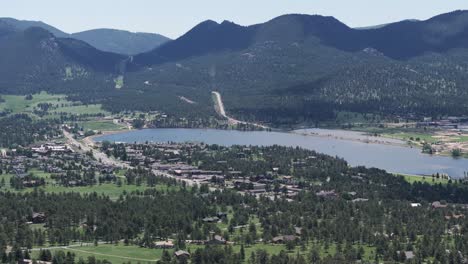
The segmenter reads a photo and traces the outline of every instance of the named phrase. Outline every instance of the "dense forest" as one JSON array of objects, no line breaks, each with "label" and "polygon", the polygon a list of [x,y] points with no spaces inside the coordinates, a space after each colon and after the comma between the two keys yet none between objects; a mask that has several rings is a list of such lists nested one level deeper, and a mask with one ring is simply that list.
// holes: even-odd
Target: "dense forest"
[{"label": "dense forest", "polygon": [[14,148],[18,146],[26,146],[35,142],[47,139],[53,139],[61,136],[61,132],[59,130],[59,123],[48,120],[33,120],[27,115],[14,115],[0,119],[0,147],[7,148]]},{"label": "dense forest", "polygon": [[[448,184],[408,183],[404,179],[377,169],[367,169],[363,167],[350,168],[345,161],[304,149],[275,146],[269,147],[256,147],[234,146],[228,148],[214,145],[198,149],[186,148],[182,161],[197,165],[201,170],[221,171],[228,175],[233,171],[240,171],[243,181],[267,183],[265,188],[276,194],[274,199],[243,195],[227,189],[207,193],[207,188],[201,188],[202,196],[211,214],[231,208],[233,216],[227,222],[227,232],[214,225],[201,222],[201,230],[193,229],[184,234],[191,239],[203,239],[209,230],[246,247],[270,241],[279,236],[296,236],[286,244],[289,248],[302,247],[306,249],[313,245],[307,255],[291,256],[283,252],[276,256],[260,250],[251,256],[241,257],[241,253],[226,247],[222,249],[209,247],[192,252],[192,263],[242,263],[244,258],[249,263],[351,263],[362,259],[364,247],[372,247],[374,262],[383,261],[406,262],[406,256],[400,252],[410,251],[416,256],[407,263],[417,263],[434,257],[436,263],[461,263],[468,247],[464,230],[467,224],[465,217],[468,192],[468,186],[461,180],[451,180]],[[147,158],[172,160],[156,146],[144,144],[136,146],[135,150],[141,150]],[[281,175],[291,175],[293,183],[303,190],[291,199],[286,199],[288,190],[281,187],[285,180]],[[122,145],[105,143],[108,155],[131,161]],[[324,256],[317,252],[333,245],[338,252]],[[248,224],[252,217],[258,219],[259,228]],[[235,229],[246,224],[244,232],[239,235]],[[253,187],[247,185],[239,188],[248,190]],[[218,184],[217,180],[213,178],[213,184]],[[170,263],[170,255],[167,261],[161,263]],[[298,227],[302,232],[297,236]],[[191,189],[192,194],[198,189]]]}]

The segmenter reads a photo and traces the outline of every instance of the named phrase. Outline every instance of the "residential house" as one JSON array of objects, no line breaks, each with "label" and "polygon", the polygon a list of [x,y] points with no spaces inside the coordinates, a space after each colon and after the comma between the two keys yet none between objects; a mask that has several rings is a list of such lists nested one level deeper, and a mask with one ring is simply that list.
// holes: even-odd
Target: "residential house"
[{"label": "residential house", "polygon": [[174,252],[174,256],[178,259],[183,258],[190,258],[190,253],[186,251],[183,250],[179,250]]},{"label": "residential house", "polygon": [[168,240],[169,241],[159,241],[154,243],[155,248],[162,249],[169,249],[174,248],[174,245],[172,241]]},{"label": "residential house", "polygon": [[32,221],[34,224],[38,224],[45,223],[46,219],[46,214],[42,212],[37,212],[33,213],[32,217]]},{"label": "residential house", "polygon": [[432,208],[435,209],[439,209],[446,208],[447,206],[447,204],[442,204],[441,202],[437,201],[432,203]]},{"label": "residential house", "polygon": [[294,241],[298,238],[296,236],[292,235],[283,235],[275,237],[272,240],[272,242],[276,244],[280,244],[285,243],[290,241]]},{"label": "residential house", "polygon": [[219,235],[215,235],[209,242],[208,240],[208,244],[221,245],[223,245],[227,243],[227,242],[223,237]]}]

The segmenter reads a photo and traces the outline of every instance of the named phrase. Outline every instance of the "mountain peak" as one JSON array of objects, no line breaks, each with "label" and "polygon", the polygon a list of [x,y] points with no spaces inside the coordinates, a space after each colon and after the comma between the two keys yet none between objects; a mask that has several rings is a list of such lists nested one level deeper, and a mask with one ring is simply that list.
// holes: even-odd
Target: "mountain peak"
[{"label": "mountain peak", "polygon": [[219,24],[219,23],[213,20],[207,20],[203,21],[194,27],[194,28],[205,27],[209,27],[218,26]]},{"label": "mountain peak", "polygon": [[31,27],[39,27],[45,29],[53,34],[57,37],[64,37],[68,36],[68,34],[60,30],[41,21],[37,21],[19,20],[12,18],[0,18],[0,21],[4,21],[3,22],[8,24],[15,28],[16,30],[21,31],[25,30]]},{"label": "mountain peak", "polygon": [[233,22],[234,21],[225,20],[220,24],[223,25],[238,25]]},{"label": "mountain peak", "polygon": [[339,25],[339,26],[348,28],[350,28],[334,17],[330,16],[315,15],[301,14],[287,14],[275,18],[271,20],[267,23],[279,20],[279,21],[284,20],[295,20],[295,21],[310,25],[312,24],[323,25]]}]

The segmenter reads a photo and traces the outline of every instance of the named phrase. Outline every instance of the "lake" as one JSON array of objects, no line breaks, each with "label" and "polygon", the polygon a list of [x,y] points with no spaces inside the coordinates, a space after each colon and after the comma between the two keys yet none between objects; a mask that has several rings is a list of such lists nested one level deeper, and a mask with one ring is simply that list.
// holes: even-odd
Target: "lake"
[{"label": "lake", "polygon": [[339,136],[324,136],[323,132],[328,135],[334,131],[308,130],[301,130],[294,133],[289,133],[258,131],[252,131],[246,132],[230,130],[200,129],[146,129],[96,137],[95,141],[103,141],[132,143],[157,142],[203,142],[209,144],[216,144],[228,146],[233,145],[257,145],[266,146],[271,145],[296,146],[343,158],[353,166],[360,165],[384,169],[390,172],[423,175],[430,175],[434,173],[444,173],[457,178],[463,177],[465,171],[468,171],[468,159],[455,159],[450,157],[434,156],[422,154],[420,149],[393,145],[377,144],[370,144],[355,140],[345,140],[340,137],[360,136],[355,134],[343,135],[344,131],[337,131]]}]

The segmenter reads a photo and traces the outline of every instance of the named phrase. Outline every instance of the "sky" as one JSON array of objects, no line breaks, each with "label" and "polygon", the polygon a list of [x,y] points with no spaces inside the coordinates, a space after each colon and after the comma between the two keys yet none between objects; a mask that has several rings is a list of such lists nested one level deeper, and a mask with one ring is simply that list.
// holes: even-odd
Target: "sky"
[{"label": "sky", "polygon": [[290,13],[315,14],[333,16],[351,27],[359,27],[383,24],[408,19],[427,19],[435,15],[461,9],[468,9],[468,0],[462,0],[164,0],[79,0],[75,1],[61,0],[3,0],[0,17],[10,17],[26,20],[39,20],[54,26],[66,32],[71,33],[98,28],[109,28],[122,29],[137,32],[148,32],[159,33],[175,39],[197,24],[208,19],[220,22],[227,20],[243,25],[248,25],[265,22],[277,16]]}]

